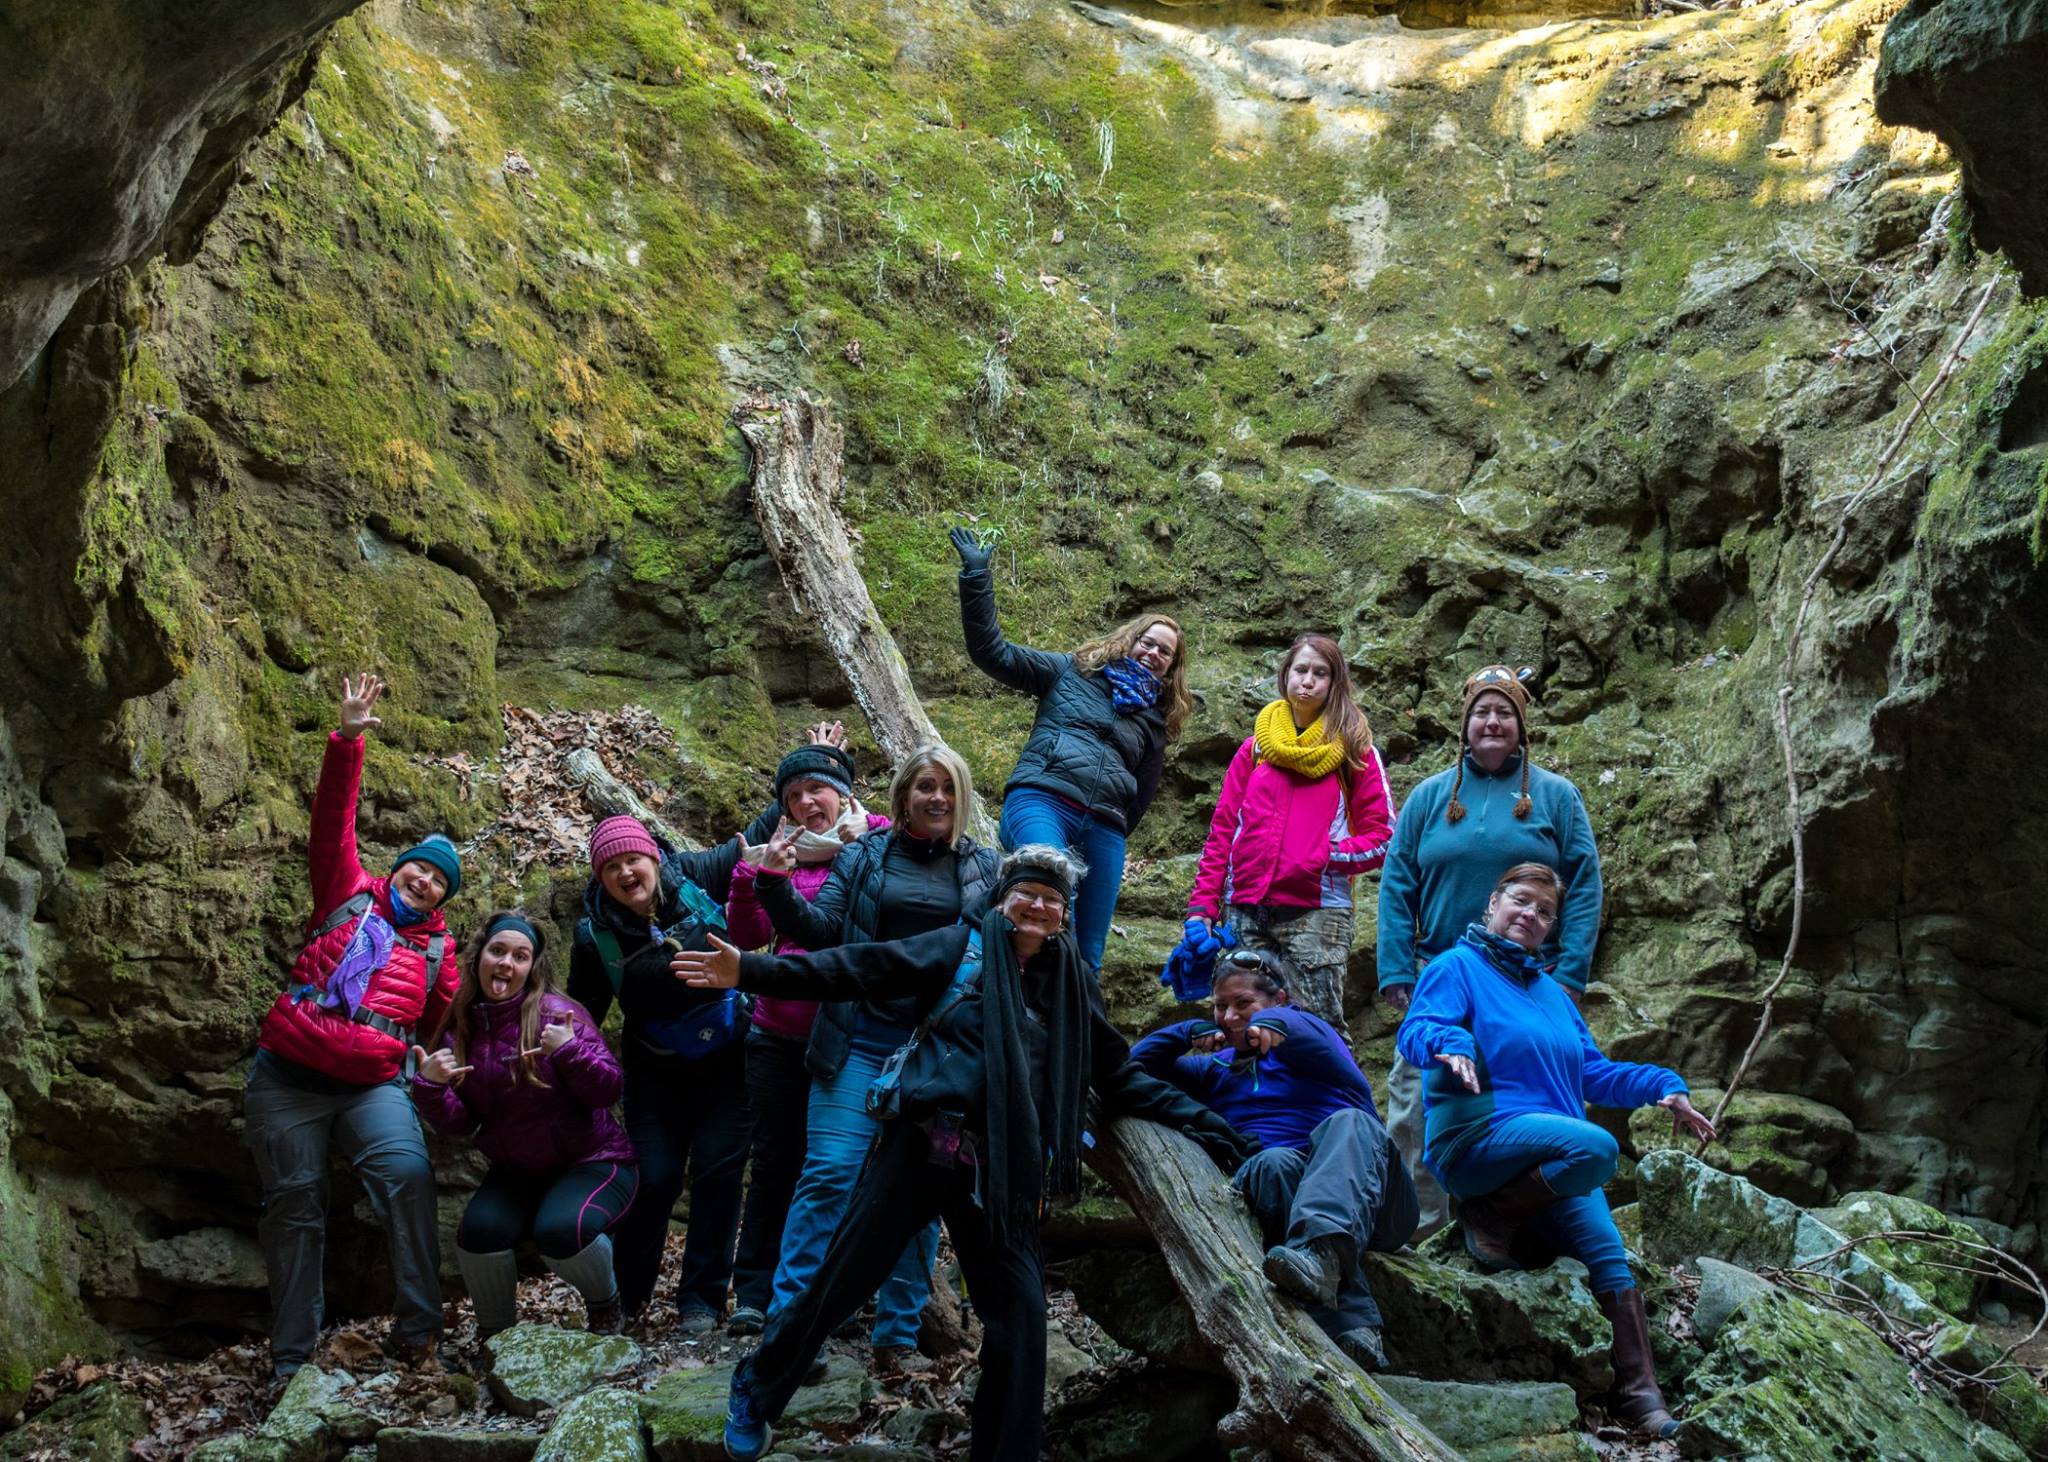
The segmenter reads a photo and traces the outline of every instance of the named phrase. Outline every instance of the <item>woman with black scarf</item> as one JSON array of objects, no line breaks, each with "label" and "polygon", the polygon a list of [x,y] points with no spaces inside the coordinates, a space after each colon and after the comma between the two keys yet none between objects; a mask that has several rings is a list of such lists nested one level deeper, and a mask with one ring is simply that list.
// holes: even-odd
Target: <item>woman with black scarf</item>
[{"label": "woman with black scarf", "polygon": [[976,925],[957,925],[898,941],[844,946],[796,958],[744,954],[715,937],[713,952],[678,955],[677,974],[693,985],[823,1001],[914,995],[925,1013],[892,1084],[887,1071],[870,1098],[889,1112],[822,1266],[798,1299],[771,1317],[760,1347],[733,1375],[725,1434],[727,1455],[747,1462],[767,1452],[771,1429],[825,1340],[875,1289],[911,1237],[936,1216],[946,1219],[984,1335],[970,1451],[973,1462],[1036,1462],[1042,1434],[1046,1317],[1038,1223],[1045,1199],[1078,1191],[1084,1108],[1090,1086],[1101,1096],[1106,1115],[1138,1116],[1183,1130],[1230,1171],[1259,1147],[1212,1111],[1139,1069],[1106,1015],[1065,920],[1082,868],[1064,849],[1028,844],[1004,858],[993,909]]}]

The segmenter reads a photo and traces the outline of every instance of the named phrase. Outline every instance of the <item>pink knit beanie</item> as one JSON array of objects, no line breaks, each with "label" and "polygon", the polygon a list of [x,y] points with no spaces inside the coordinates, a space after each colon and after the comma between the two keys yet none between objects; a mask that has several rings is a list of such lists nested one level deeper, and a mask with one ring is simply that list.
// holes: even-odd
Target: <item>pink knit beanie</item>
[{"label": "pink knit beanie", "polygon": [[659,861],[662,855],[654,838],[640,822],[630,816],[618,815],[602,820],[594,830],[590,844],[590,865],[593,873],[599,873],[611,859],[629,853],[643,853]]}]

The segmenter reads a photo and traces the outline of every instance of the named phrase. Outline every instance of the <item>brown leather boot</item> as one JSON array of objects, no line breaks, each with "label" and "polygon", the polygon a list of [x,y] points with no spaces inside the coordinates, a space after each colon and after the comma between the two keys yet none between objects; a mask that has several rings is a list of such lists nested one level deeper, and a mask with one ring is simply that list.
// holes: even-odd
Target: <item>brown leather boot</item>
[{"label": "brown leather boot", "polygon": [[1612,1362],[1616,1378],[1612,1415],[1640,1433],[1654,1439],[1668,1438],[1678,1430],[1678,1423],[1669,1412],[1656,1379],[1648,1324],[1639,1289],[1632,1288],[1595,1295],[1598,1303],[1613,1329]]},{"label": "brown leather boot", "polygon": [[1558,1200],[1559,1195],[1551,1188],[1538,1167],[1532,1166],[1490,1194],[1459,1202],[1458,1217],[1467,1251],[1482,1270],[1492,1272],[1520,1267],[1513,1251],[1516,1232],[1531,1218]]}]

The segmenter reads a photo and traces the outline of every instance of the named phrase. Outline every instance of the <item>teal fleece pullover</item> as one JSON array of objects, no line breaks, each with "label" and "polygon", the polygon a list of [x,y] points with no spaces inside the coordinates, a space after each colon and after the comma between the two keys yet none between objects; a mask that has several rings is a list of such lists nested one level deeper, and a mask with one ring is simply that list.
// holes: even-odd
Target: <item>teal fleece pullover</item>
[{"label": "teal fleece pullover", "polygon": [[1414,788],[1400,810],[1380,878],[1377,947],[1379,989],[1414,983],[1418,966],[1453,948],[1469,924],[1483,920],[1487,901],[1499,877],[1516,863],[1542,862],[1556,869],[1568,887],[1559,920],[1541,956],[1554,979],[1576,991],[1586,988],[1597,940],[1603,895],[1598,854],[1582,798],[1569,779],[1532,765],[1529,787],[1532,807],[1523,820],[1512,815],[1520,793],[1520,754],[1515,755],[1496,773],[1488,776],[1468,757],[1459,798],[1467,813],[1457,824],[1445,820],[1456,766],[1429,777]]}]

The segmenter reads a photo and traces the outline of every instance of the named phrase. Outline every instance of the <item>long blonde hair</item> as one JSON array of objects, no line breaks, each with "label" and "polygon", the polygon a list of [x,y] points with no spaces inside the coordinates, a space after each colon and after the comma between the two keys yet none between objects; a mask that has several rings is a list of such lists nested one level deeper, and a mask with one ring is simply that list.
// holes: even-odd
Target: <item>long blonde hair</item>
[{"label": "long blonde hair", "polygon": [[1129,657],[1138,638],[1153,625],[1164,625],[1176,634],[1176,645],[1173,661],[1163,681],[1160,708],[1164,716],[1168,742],[1176,739],[1192,712],[1192,701],[1187,682],[1187,637],[1180,624],[1164,614],[1148,613],[1127,621],[1104,637],[1084,643],[1072,653],[1077,666],[1084,672],[1098,672],[1111,663]]},{"label": "long blonde hair", "polygon": [[[516,916],[539,930],[540,921],[523,909],[495,909],[482,920],[477,936],[469,941],[462,967],[462,978],[441,1031],[453,1031],[453,1047],[457,1066],[468,1064],[472,1006],[480,999],[480,960],[489,941],[485,933],[502,918]],[[519,1064],[522,1079],[538,1087],[552,1086],[539,1073],[537,1058],[530,1053],[537,1051],[546,998],[555,993],[547,952],[547,940],[541,935],[521,998]]]},{"label": "long blonde hair", "polygon": [[964,760],[951,748],[942,743],[928,743],[913,750],[895,772],[889,790],[890,817],[894,826],[907,830],[909,793],[918,773],[927,767],[937,767],[951,777],[955,790],[955,806],[949,846],[956,848],[975,815],[975,794],[971,772]]}]

